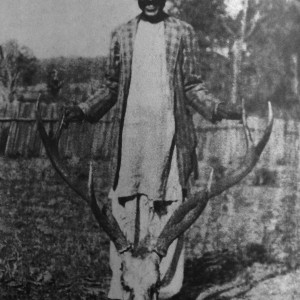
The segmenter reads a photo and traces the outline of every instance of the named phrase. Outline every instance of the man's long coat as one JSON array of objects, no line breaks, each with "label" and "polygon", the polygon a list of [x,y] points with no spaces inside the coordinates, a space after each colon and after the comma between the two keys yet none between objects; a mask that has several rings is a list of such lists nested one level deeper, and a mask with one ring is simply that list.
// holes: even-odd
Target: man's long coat
[{"label": "man's long coat", "polygon": [[[167,71],[170,82],[171,92],[172,98],[174,102],[175,132],[174,144],[176,144],[180,183],[183,189],[187,188],[189,176],[197,164],[195,157],[196,137],[191,115],[190,108],[194,108],[198,112],[207,119],[213,122],[215,117],[214,113],[219,101],[206,91],[201,77],[199,65],[199,48],[195,32],[190,25],[173,17],[165,15],[164,21],[165,29],[165,38],[167,65]],[[126,111],[126,104],[130,86],[132,58],[137,27],[141,16],[137,17],[125,24],[117,28],[112,34],[109,58],[108,72],[107,72],[105,88],[80,106],[85,114],[87,120],[91,122],[96,122],[105,114],[109,112],[109,118],[113,123],[113,132],[111,142],[112,159],[111,162],[111,172],[112,186],[116,187],[118,179],[118,173],[120,165],[120,153],[122,128]]]}]

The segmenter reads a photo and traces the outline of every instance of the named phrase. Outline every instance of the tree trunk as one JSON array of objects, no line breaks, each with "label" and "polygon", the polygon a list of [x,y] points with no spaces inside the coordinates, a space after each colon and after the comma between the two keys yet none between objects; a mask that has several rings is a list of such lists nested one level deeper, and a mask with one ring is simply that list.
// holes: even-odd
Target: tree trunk
[{"label": "tree trunk", "polygon": [[241,69],[242,57],[243,46],[245,41],[246,28],[247,18],[246,20],[248,9],[249,4],[248,0],[244,0],[243,3],[243,14],[241,22],[240,32],[237,37],[233,44],[232,49],[232,80],[231,99],[231,103],[236,104],[237,102],[238,84],[239,74]]},{"label": "tree trunk", "polygon": [[292,74],[291,83],[291,87],[292,97],[298,99],[296,100],[300,100],[299,97],[299,87],[298,68],[298,57],[297,53],[293,53],[291,56],[291,76]]},{"label": "tree trunk", "polygon": [[239,40],[235,40],[232,47],[231,51],[232,51],[232,75],[232,79],[231,98],[231,103],[236,104],[237,100],[238,80],[238,76],[240,71],[241,59],[241,47],[239,44],[240,41]]}]

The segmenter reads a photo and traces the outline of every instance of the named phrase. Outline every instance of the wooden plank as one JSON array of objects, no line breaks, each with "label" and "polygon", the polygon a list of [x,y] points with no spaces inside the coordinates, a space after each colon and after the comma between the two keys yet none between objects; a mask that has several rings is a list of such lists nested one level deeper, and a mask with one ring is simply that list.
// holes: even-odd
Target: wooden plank
[{"label": "wooden plank", "polygon": [[[30,123],[26,123],[18,121],[18,129],[16,135],[15,141],[14,150],[15,155],[20,156],[26,156],[26,143],[29,132],[31,125]],[[29,103],[21,103],[19,117],[23,118],[27,118],[31,113],[31,108]]]},{"label": "wooden plank", "polygon": [[105,127],[103,123],[98,123],[95,129],[93,137],[93,155],[95,158],[99,158],[102,159],[103,155],[103,134]]},{"label": "wooden plank", "polygon": [[[28,127],[28,131],[24,143],[25,141],[24,150],[24,156],[26,157],[30,157],[31,155],[31,145],[33,133],[35,132],[36,125],[35,121],[34,123],[30,123]],[[29,112],[28,116],[31,118],[33,118],[35,114],[35,105],[34,103],[30,103],[28,104]]]},{"label": "wooden plank", "polygon": [[[63,129],[59,144],[59,153],[60,153],[62,157],[67,157],[67,145],[69,137],[69,129]],[[61,116],[62,110],[63,109],[59,106],[57,106],[56,113],[58,117]]]},{"label": "wooden plank", "polygon": [[[10,122],[2,122],[0,125],[0,154],[4,154],[5,152],[6,145],[8,137],[9,128],[10,126]],[[0,114],[1,112],[2,117],[6,117],[9,112],[9,104],[7,104],[2,108]]]},{"label": "wooden plank", "polygon": [[[21,136],[20,131],[22,131],[22,124],[19,123],[21,122],[16,121],[16,128],[13,145],[12,148],[12,155],[14,156],[18,156],[20,155],[18,147],[19,145],[20,140],[22,139],[22,134]],[[23,103],[19,103],[19,109],[18,118],[22,116],[23,116],[24,112],[25,104]]]},{"label": "wooden plank", "polygon": [[72,140],[74,139],[74,128],[75,124],[70,124],[68,128],[68,129],[65,130],[65,141],[63,145],[62,145],[64,153],[64,157],[69,158],[73,157],[72,156],[72,152],[73,142]]},{"label": "wooden plank", "polygon": [[[13,150],[15,138],[16,133],[18,125],[16,121],[12,121],[9,130],[8,137],[5,150],[5,155],[9,156],[13,156],[14,155]],[[11,112],[13,116],[13,118],[18,118],[19,112],[19,107],[21,107],[17,104],[13,104],[11,108]]]},{"label": "wooden plank", "polygon": [[103,157],[105,160],[109,160],[111,158],[111,154],[112,148],[111,150],[113,139],[112,131],[113,125],[112,127],[113,123],[112,122],[109,122],[105,123],[103,138]]},{"label": "wooden plank", "polygon": [[91,154],[93,158],[98,158],[100,156],[99,151],[99,138],[98,140],[100,129],[101,131],[101,126],[98,122],[96,125],[95,123],[93,135],[91,138],[92,140],[92,145]]},{"label": "wooden plank", "polygon": [[[27,141],[27,145],[26,154],[27,157],[37,157],[39,156],[39,152],[36,149],[36,139],[38,139],[37,125],[36,122],[34,122],[31,127]],[[35,116],[35,103],[32,103],[31,106],[31,115],[32,117]]]},{"label": "wooden plank", "polygon": [[[40,157],[41,147],[41,142],[37,128],[36,122],[33,127],[30,142],[30,147],[29,152],[31,157]],[[44,104],[42,103],[41,102],[40,107],[41,116],[43,116],[43,114]],[[34,110],[35,112],[35,107]]]},{"label": "wooden plank", "polygon": [[85,158],[90,157],[91,149],[91,142],[92,138],[91,138],[94,126],[85,122],[78,126],[77,127],[78,132],[76,132],[74,138],[78,141],[74,144],[74,148],[76,151],[76,155],[81,158]]},{"label": "wooden plank", "polygon": [[[42,105],[41,106],[41,115],[43,119],[46,118],[47,118],[51,119],[52,109],[53,108],[49,105],[44,104]],[[43,145],[40,139],[39,148],[39,153],[40,157],[46,157],[46,153]],[[46,132],[49,134],[50,128],[50,124],[48,123],[46,123],[44,124]]]}]

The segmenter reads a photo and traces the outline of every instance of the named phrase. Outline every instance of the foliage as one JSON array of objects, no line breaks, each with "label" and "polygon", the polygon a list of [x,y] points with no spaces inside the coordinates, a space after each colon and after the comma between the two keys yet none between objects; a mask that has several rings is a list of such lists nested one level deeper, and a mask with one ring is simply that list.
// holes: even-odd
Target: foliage
[{"label": "foliage", "polygon": [[55,58],[45,59],[39,61],[39,71],[34,78],[35,84],[47,81],[49,75],[55,68],[58,72],[59,78],[64,81],[64,84],[75,84],[86,83],[92,80],[96,80],[103,81],[105,71],[106,63],[106,58],[102,57],[89,58],[79,57],[59,57]]},{"label": "foliage", "polygon": [[[249,43],[247,60],[243,67],[243,78],[244,76],[243,86],[244,96],[255,105],[259,105],[259,103],[271,100],[276,105],[286,110],[291,103],[287,103],[290,91],[289,90],[289,83],[291,79],[289,68],[289,61],[291,52],[289,50],[294,38],[291,33],[297,24],[294,22],[290,23],[288,4],[283,0],[270,1],[262,1],[258,8],[265,19],[260,25],[259,30],[256,31]],[[248,91],[250,86],[253,91]]]},{"label": "foliage", "polygon": [[[258,0],[249,2],[249,7],[247,15],[247,21],[246,32],[251,33],[247,38],[243,51],[241,70],[239,81],[238,98],[246,100],[247,109],[258,114],[265,109],[265,102],[272,101],[279,116],[287,115],[299,119],[300,104],[299,95],[292,92],[291,87],[291,82],[298,79],[291,69],[291,55],[299,57],[300,41],[299,35],[300,25],[300,2],[296,0],[291,1],[281,0]],[[186,1],[178,0],[172,0],[171,11],[184,20],[192,24],[196,29],[199,35],[200,44],[203,52],[201,62],[203,69],[203,76],[210,90],[217,96],[226,101],[229,97],[231,86],[231,67],[233,58],[225,54],[229,52],[234,39],[238,38],[240,22],[242,17],[241,12],[235,19],[226,13],[224,1],[190,0]],[[258,18],[257,25],[253,26]],[[300,68],[298,63],[298,72]]]},{"label": "foliage", "polygon": [[10,40],[1,46],[0,69],[0,79],[2,86],[8,90],[9,96],[14,96],[12,95],[16,92],[16,88],[21,84],[26,85],[31,85],[33,77],[37,69],[37,60],[34,55],[31,49],[25,46],[21,46],[14,40]]},{"label": "foliage", "polygon": [[230,73],[230,60],[221,52],[216,50],[227,46],[229,35],[224,31],[223,24],[223,19],[227,18],[225,9],[226,7],[224,1],[196,0],[180,1],[182,0],[172,0],[171,3],[170,13],[191,24],[195,29],[198,35],[201,53],[200,61],[202,72],[202,76],[206,83],[208,88],[215,95],[224,101],[228,99],[230,92],[230,77],[228,76]]},{"label": "foliage", "polygon": [[226,42],[226,36],[222,27],[221,17],[225,17],[225,7],[224,0],[188,0],[184,1],[176,0],[171,0],[172,5],[170,11],[177,16],[183,20],[191,24],[200,35],[200,40],[203,46],[207,46],[212,43],[216,43],[217,40],[219,44]]},{"label": "foliage", "polygon": [[273,186],[276,184],[277,178],[277,172],[273,170],[271,170],[267,168],[260,168],[255,171],[255,177],[253,183],[253,185],[258,186],[265,186],[263,185]]},{"label": "foliage", "polygon": [[251,7],[250,14],[253,15],[257,12],[261,15],[263,20],[259,25],[258,30],[255,30],[249,41],[242,68],[241,97],[246,98],[250,109],[258,111],[262,109],[266,101],[272,101],[274,105],[281,111],[280,115],[287,113],[290,117],[298,118],[299,106],[299,91],[294,93],[291,86],[296,75],[291,72],[291,58],[294,53],[299,57],[299,38],[297,32],[299,32],[299,20],[300,14],[294,10],[291,1],[281,0],[266,0],[259,1],[257,5]]}]

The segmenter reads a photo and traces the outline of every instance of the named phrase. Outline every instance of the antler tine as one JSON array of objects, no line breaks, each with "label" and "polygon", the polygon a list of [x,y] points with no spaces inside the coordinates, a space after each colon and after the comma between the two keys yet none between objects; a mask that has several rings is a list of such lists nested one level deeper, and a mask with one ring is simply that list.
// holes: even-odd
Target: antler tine
[{"label": "antler tine", "polygon": [[207,186],[206,190],[208,194],[209,193],[211,192],[212,182],[213,182],[214,170],[212,167],[211,170]]},{"label": "antler tine", "polygon": [[249,142],[252,146],[253,145],[253,141],[249,127],[248,128],[247,117],[245,107],[245,102],[243,98],[242,101],[242,115],[243,127],[246,140],[246,148],[250,147],[249,146]]},{"label": "antler tine", "polygon": [[100,226],[107,234],[114,244],[119,253],[123,253],[127,251],[131,250],[132,246],[128,241],[124,234],[121,230],[116,220],[108,207],[104,205],[101,211],[96,199],[94,187],[93,171],[92,160],[90,163],[88,189],[89,187],[89,195],[91,200],[90,203],[91,209],[97,221]]},{"label": "antler tine", "polygon": [[268,141],[271,134],[274,120],[273,111],[272,106],[270,100],[268,103],[268,122],[267,127],[262,138],[261,139],[258,143],[256,147],[257,152],[260,153],[262,152]]},{"label": "antler tine", "polygon": [[[273,122],[273,115],[271,103],[268,103],[269,113],[269,120],[263,136],[256,146],[252,143],[248,148],[242,166],[225,177],[218,181],[211,184],[212,176],[212,171],[211,173],[207,188],[197,193],[181,205],[173,214],[163,229],[152,250],[162,257],[166,255],[168,248],[173,241],[182,234],[194,223],[204,210],[209,200],[210,199],[218,195],[244,178],[253,168],[257,162],[263,150],[269,139],[272,130]],[[252,141],[251,135],[248,135],[249,141]],[[247,134],[251,134],[249,128],[247,129]],[[247,127],[247,123],[244,122],[244,127]]]},{"label": "antler tine", "polygon": [[63,126],[64,128],[65,120],[65,110],[64,107],[60,117],[59,122],[57,129],[53,138],[56,144],[58,145],[60,137],[61,137]]}]

